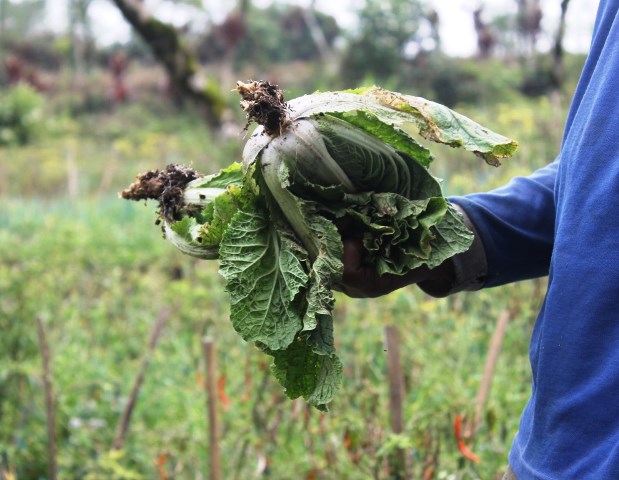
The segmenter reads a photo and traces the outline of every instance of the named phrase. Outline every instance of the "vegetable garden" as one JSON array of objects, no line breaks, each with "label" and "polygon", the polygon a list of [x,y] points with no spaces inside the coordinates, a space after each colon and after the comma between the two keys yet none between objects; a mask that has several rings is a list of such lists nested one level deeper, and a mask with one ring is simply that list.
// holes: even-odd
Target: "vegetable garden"
[{"label": "vegetable garden", "polygon": [[[232,137],[205,132],[202,122],[190,114],[171,112],[161,115],[153,105],[126,105],[116,111],[85,114],[78,121],[57,112],[48,115],[43,133],[30,145],[0,147],[0,461],[0,478],[49,478],[51,456],[59,478],[132,479],[218,478],[331,479],[401,478],[472,479],[500,478],[519,415],[529,392],[528,339],[542,295],[544,279],[443,299],[432,299],[411,286],[379,299],[354,300],[336,292],[333,314],[335,345],[343,365],[341,387],[325,414],[300,399],[290,401],[270,371],[270,359],[238,336],[230,323],[229,298],[215,262],[206,262],[184,255],[159,237],[153,205],[120,201],[116,194],[139,172],[179,163],[212,173],[243,157],[242,116]],[[446,195],[497,187],[513,175],[527,172],[550,161],[559,143],[565,103],[519,97],[516,101],[476,107],[462,105],[458,110],[521,143],[520,153],[496,170],[450,147],[438,147],[433,175],[443,179],[441,186]]]}]

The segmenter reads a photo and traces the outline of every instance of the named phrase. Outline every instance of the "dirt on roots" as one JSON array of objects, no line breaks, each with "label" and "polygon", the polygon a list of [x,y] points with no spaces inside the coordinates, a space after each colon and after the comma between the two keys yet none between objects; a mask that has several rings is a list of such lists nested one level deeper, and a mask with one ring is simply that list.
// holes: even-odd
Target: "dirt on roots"
[{"label": "dirt on roots", "polygon": [[150,171],[137,175],[136,180],[126,189],[120,192],[120,197],[124,199],[137,201],[153,199],[159,201],[159,213],[160,217],[169,222],[177,221],[181,219],[184,205],[183,194],[185,186],[193,180],[202,176],[191,168],[175,164],[170,164],[163,170],[156,170]]}]

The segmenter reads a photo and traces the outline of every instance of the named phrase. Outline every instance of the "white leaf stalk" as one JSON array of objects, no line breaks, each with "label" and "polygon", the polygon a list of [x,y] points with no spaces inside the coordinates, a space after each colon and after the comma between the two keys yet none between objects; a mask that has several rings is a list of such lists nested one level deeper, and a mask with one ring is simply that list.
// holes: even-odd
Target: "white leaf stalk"
[{"label": "white leaf stalk", "polygon": [[[183,253],[201,259],[218,259],[218,248],[209,247],[209,248],[203,246],[196,242],[188,241],[171,229],[169,223],[166,223],[164,227],[165,236],[169,241]],[[197,235],[198,237],[200,225],[192,229],[191,234],[194,239]]]},{"label": "white leaf stalk", "polygon": [[[332,158],[327,149],[320,133],[312,121],[308,120],[298,120],[288,126],[285,132],[275,138],[263,149],[260,162],[261,172],[269,190],[280,207],[283,214],[308,251],[310,258],[315,259],[319,252],[319,241],[308,225],[306,217],[302,211],[298,201],[282,184],[286,182],[286,161],[293,165],[303,165],[304,170],[311,171],[316,182],[326,185],[340,185],[344,192],[353,193],[356,189],[336,160]],[[252,147],[251,140],[247,144],[250,151]]]},{"label": "white leaf stalk", "polygon": [[[202,187],[193,187],[191,184],[198,181],[188,184],[183,193],[183,200],[187,206],[200,206],[204,207],[214,200],[220,195],[225,193],[226,189],[222,188]],[[196,184],[199,185],[204,182],[201,182]]]},{"label": "white leaf stalk", "polygon": [[159,201],[159,217],[157,224],[163,223],[162,229],[166,238],[183,253],[202,259],[218,259],[218,245],[208,244],[203,244],[204,233],[208,226],[198,221],[204,218],[203,212],[213,202],[215,208],[218,197],[231,194],[227,188],[208,187],[210,181],[216,180],[216,175],[201,177],[193,169],[177,165],[168,165],[165,170],[155,170],[138,175],[133,184],[119,194],[123,198],[138,201],[152,199]]},{"label": "white leaf stalk", "polygon": [[[196,224],[189,230],[191,241],[175,232],[171,227],[171,222],[164,218],[164,231],[167,239],[183,253],[202,259],[218,259],[218,248],[201,245],[198,239],[200,238],[202,225]],[[226,189],[220,188],[213,188],[195,187],[192,185],[200,185],[204,183],[203,179],[197,179],[187,185],[183,193],[183,200],[187,208],[196,207],[204,207],[215,200],[218,196],[226,193]]]}]

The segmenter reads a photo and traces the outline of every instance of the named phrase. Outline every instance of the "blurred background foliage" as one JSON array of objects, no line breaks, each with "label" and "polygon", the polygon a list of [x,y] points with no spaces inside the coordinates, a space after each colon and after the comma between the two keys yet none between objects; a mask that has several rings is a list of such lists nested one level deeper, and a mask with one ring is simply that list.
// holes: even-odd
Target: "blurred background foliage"
[{"label": "blurred background foliage", "polygon": [[[44,323],[50,345],[55,399],[58,479],[169,479],[208,478],[209,454],[201,338],[208,333],[217,340],[223,478],[322,479],[392,478],[384,460],[395,447],[403,447],[415,479],[499,479],[529,390],[528,338],[544,293],[544,279],[436,300],[411,287],[372,301],[337,297],[336,337],[345,368],[343,388],[327,415],[286,399],[268,373],[267,359],[238,338],[228,321],[228,302],[215,262],[202,262],[182,255],[162,239],[155,222],[155,206],[121,202],[116,195],[140,172],[177,162],[209,173],[240,159],[246,125],[232,89],[237,79],[263,78],[282,85],[289,99],[310,92],[374,84],[441,102],[520,142],[520,152],[497,170],[450,148],[432,146],[436,159],[431,169],[449,195],[490,189],[551,162],[559,151],[563,122],[585,56],[563,49],[564,17],[545,31],[541,20],[550,1],[519,0],[503,13],[490,18],[481,7],[458,12],[473,24],[478,50],[467,57],[449,57],[442,48],[439,11],[431,1],[367,0],[359,3],[354,27],[344,27],[337,18],[319,10],[313,2],[231,2],[222,16],[214,15],[208,2],[115,0],[105,6],[126,13],[142,6],[147,20],[122,41],[104,42],[95,34],[101,0],[67,0],[62,29],[46,28],[38,19],[53,0],[0,0],[0,480],[50,478],[41,350],[37,334],[37,318]],[[476,465],[462,456],[452,429],[455,416],[472,417],[489,341],[500,313],[508,310],[511,318],[480,428],[471,446],[482,461]],[[388,324],[400,328],[405,381],[404,432],[398,436],[391,434],[383,328]],[[152,356],[123,449],[111,448],[155,319],[165,305],[174,311]],[[172,12],[186,12],[180,25]]]}]

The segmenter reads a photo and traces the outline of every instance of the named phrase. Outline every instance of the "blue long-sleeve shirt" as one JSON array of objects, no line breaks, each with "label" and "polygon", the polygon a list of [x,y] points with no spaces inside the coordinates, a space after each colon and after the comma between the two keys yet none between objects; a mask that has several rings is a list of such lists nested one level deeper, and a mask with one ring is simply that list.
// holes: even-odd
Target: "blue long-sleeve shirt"
[{"label": "blue long-sleeve shirt", "polygon": [[452,199],[466,212],[474,225],[486,252],[487,270],[484,286],[488,287],[548,274],[549,282],[546,297],[533,331],[530,347],[530,360],[533,374],[532,395],[521,417],[520,427],[509,456],[509,462],[519,480],[619,479],[619,0],[601,0],[589,54],[569,112],[559,157],[550,165],[525,178],[517,178],[501,189]]}]

